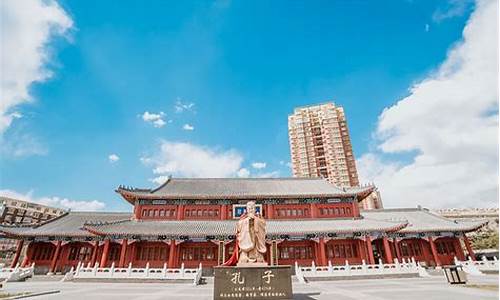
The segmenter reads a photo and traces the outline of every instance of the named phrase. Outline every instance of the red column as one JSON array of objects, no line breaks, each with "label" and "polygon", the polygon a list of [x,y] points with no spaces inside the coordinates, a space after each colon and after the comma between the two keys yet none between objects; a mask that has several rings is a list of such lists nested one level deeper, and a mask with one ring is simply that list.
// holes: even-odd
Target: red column
[{"label": "red column", "polygon": [[54,273],[56,268],[57,260],[59,256],[61,249],[61,241],[57,241],[56,248],[56,249],[53,255],[50,266],[49,273]]},{"label": "red column", "polygon": [[220,219],[223,220],[227,219],[227,206],[225,204],[221,204],[223,205],[220,205]]},{"label": "red column", "polygon": [[464,233],[463,240],[467,250],[468,256],[474,261],[476,260],[475,255],[469,240],[465,234]]},{"label": "red column", "polygon": [[175,263],[176,253],[175,254],[176,250],[175,239],[172,239],[170,243],[169,255],[168,266],[170,268],[174,268],[176,267]]},{"label": "red column", "polygon": [[120,256],[118,267],[119,267],[123,268],[125,265],[125,261],[127,245],[128,240],[126,239],[122,239],[121,247],[121,251]]},{"label": "red column", "polygon": [[28,264],[30,260],[32,252],[33,245],[34,244],[30,242],[27,247],[26,252],[26,253],[21,264],[21,267],[26,267]]},{"label": "red column", "polygon": [[141,217],[141,205],[136,204],[134,207],[134,215],[135,219],[140,219]]},{"label": "red column", "polygon": [[273,204],[267,204],[267,218],[270,219],[274,219],[274,208]]},{"label": "red column", "polygon": [[310,206],[311,214],[311,218],[316,218],[317,216],[317,208],[315,203],[311,203]]},{"label": "red column", "polygon": [[390,246],[387,237],[383,237],[383,243],[385,255],[386,263],[393,263],[393,258]]},{"label": "red column", "polygon": [[393,241],[396,252],[396,255],[399,262],[403,261],[402,260],[401,253],[399,248],[399,244],[396,238],[394,238]]},{"label": "red column", "polygon": [[434,240],[433,241],[432,237],[429,237],[428,239],[430,244],[433,257],[435,262],[437,266],[441,266],[441,263],[439,259],[437,251]]},{"label": "red column", "polygon": [[107,265],[109,252],[110,245],[110,241],[109,239],[105,239],[104,244],[103,251],[100,262],[100,267],[104,267]]},{"label": "red column", "polygon": [[14,268],[18,263],[21,252],[23,247],[24,241],[24,240],[20,239],[22,240],[18,240],[16,248],[16,252],[13,260],[11,264],[11,268]]},{"label": "red column", "polygon": [[457,258],[462,261],[465,260],[465,255],[459,239],[460,238],[454,238],[454,242],[456,255]]},{"label": "red column", "polygon": [[95,241],[94,243],[92,255],[91,261],[91,265],[92,267],[96,264],[98,251],[99,249],[99,241]]},{"label": "red column", "polygon": [[359,205],[356,199],[354,202],[353,200],[352,209],[353,217],[359,217],[360,214],[359,209]]},{"label": "red column", "polygon": [[371,238],[370,236],[366,236],[366,244],[368,255],[369,260],[368,264],[375,264],[375,258],[374,260],[373,250],[371,242]]},{"label": "red column", "polygon": [[327,263],[324,238],[319,238],[319,256],[320,262],[319,260],[319,265],[324,266],[328,265],[327,264]]},{"label": "red column", "polygon": [[366,264],[368,261],[367,253],[366,249],[366,245],[364,241],[362,240],[358,240],[358,249],[360,249],[360,253],[361,259],[365,261]]},{"label": "red column", "polygon": [[178,205],[177,216],[177,220],[183,220],[184,218],[184,205],[180,204],[182,205]]}]

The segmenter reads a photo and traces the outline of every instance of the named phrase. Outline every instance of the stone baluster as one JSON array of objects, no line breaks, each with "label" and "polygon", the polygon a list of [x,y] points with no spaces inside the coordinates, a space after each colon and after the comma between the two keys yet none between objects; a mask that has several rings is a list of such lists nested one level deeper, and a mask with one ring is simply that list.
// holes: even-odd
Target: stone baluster
[{"label": "stone baluster", "polygon": [[345,263],[345,271],[347,276],[351,276],[351,270],[348,260],[346,260]]},{"label": "stone baluster", "polygon": [[366,274],[368,273],[368,269],[365,261],[363,258],[362,263],[362,265],[363,273]]},{"label": "stone baluster", "polygon": [[162,271],[162,277],[165,278],[166,278],[167,270],[167,263],[164,263]]},{"label": "stone baluster", "polygon": [[330,259],[328,262],[328,272],[329,274],[333,274],[333,267]]},{"label": "stone baluster", "polygon": [[130,277],[132,273],[132,263],[130,262],[127,269],[127,276]]}]

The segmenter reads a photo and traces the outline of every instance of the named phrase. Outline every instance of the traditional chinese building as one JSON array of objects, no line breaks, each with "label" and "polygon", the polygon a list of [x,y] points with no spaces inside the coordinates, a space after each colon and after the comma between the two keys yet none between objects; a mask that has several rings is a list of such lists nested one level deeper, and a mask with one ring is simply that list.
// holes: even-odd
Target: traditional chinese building
[{"label": "traditional chinese building", "polygon": [[27,253],[22,261],[22,265],[35,264],[39,273],[65,271],[81,262],[93,265],[98,262],[100,266],[126,266],[130,263],[135,267],[144,267],[148,262],[151,267],[162,267],[165,263],[171,268],[179,267],[183,262],[186,267],[197,266],[200,262],[205,267],[217,266],[229,257],[234,246],[236,220],[244,211],[245,203],[250,200],[257,202],[257,209],[267,222],[267,261],[273,264],[308,264],[325,265],[330,261],[334,264],[360,264],[364,259],[367,263],[392,262],[394,258],[407,259],[412,257],[428,265],[452,264],[454,255],[464,260],[463,244],[471,255],[472,251],[465,233],[481,228],[482,222],[460,222],[447,219],[421,208],[365,210],[359,210],[360,202],[374,190],[375,186],[337,188],[323,179],[313,178],[237,179],[170,179],[156,189],[139,189],[120,187],[115,191],[133,206],[133,213],[93,212],[69,212],[37,226],[1,226],[0,231],[12,238],[19,239],[14,264],[18,262],[23,244],[28,245]]}]

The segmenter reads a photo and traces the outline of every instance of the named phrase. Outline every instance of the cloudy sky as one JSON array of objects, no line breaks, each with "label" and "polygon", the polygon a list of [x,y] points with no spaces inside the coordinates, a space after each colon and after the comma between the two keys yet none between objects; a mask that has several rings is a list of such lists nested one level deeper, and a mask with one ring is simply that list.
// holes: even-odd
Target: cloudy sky
[{"label": "cloudy sky", "polygon": [[498,189],[498,3],[494,0],[462,1],[387,1],[381,2],[341,1],[233,1],[69,1],[1,0],[0,195],[12,196],[77,210],[131,210],[113,191],[120,184],[140,187],[154,187],[170,175],[189,177],[269,177],[290,176],[287,116],[296,106],[332,101],[345,107],[361,180],[374,183],[380,188],[385,207],[417,206],[438,207],[497,207]]}]

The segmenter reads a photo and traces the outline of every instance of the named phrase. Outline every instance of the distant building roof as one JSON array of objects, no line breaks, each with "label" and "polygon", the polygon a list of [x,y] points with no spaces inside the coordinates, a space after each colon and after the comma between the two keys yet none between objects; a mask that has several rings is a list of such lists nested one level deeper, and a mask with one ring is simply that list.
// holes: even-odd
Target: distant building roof
[{"label": "distant building roof", "polygon": [[129,201],[133,203],[132,198],[151,198],[174,199],[226,199],[243,198],[247,199],[258,198],[280,198],[303,197],[333,197],[354,195],[358,195],[364,198],[376,188],[373,186],[351,187],[342,188],[334,185],[321,178],[301,178],[292,177],[288,178],[170,178],[163,184],[155,189],[137,189],[120,186],[116,191],[124,196]]}]

